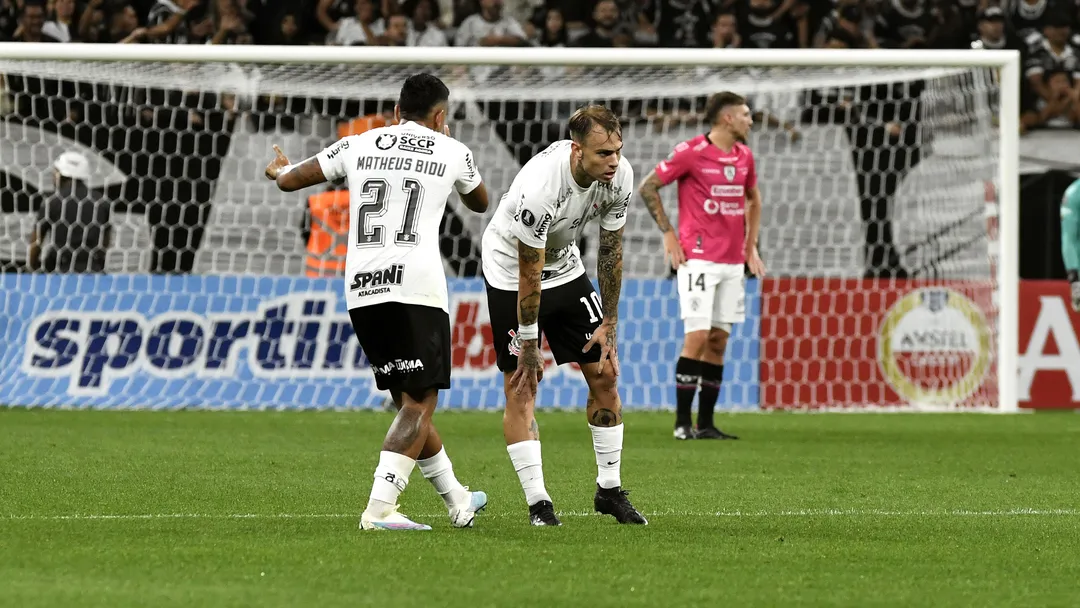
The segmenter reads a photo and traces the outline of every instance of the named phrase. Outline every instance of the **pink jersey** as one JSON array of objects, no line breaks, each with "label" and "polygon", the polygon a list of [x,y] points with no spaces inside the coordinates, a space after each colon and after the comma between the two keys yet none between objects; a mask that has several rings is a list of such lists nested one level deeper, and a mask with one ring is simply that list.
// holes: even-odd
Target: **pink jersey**
[{"label": "pink jersey", "polygon": [[746,192],[757,185],[754,158],[748,146],[736,142],[730,152],[725,152],[711,143],[704,134],[676,146],[671,156],[656,167],[655,174],[665,185],[678,180],[678,229],[680,241],[688,259],[700,259],[723,264],[745,264],[745,210]]}]

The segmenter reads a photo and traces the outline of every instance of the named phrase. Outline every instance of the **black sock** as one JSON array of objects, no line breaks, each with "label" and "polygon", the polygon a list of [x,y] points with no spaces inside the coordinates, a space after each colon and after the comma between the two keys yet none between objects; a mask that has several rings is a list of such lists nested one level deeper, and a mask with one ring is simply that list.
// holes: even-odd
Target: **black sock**
[{"label": "black sock", "polygon": [[719,395],[723,374],[723,364],[719,365],[701,362],[701,388],[699,402],[698,422],[697,429],[710,428],[714,426],[713,417],[715,405]]},{"label": "black sock", "polygon": [[684,357],[680,357],[677,362],[675,370],[675,375],[677,399],[677,407],[676,426],[692,426],[692,407],[694,398],[697,391],[702,362]]}]

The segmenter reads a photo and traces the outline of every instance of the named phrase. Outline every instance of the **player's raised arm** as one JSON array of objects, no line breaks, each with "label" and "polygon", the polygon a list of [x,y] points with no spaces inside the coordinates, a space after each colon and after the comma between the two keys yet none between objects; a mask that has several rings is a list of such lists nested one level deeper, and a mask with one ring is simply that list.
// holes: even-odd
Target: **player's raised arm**
[{"label": "player's raised arm", "polygon": [[1061,209],[1061,227],[1062,231],[1061,242],[1063,259],[1070,285],[1071,302],[1074,311],[1080,312],[1080,180],[1076,180],[1068,187],[1063,197]]},{"label": "player's raised arm", "polygon": [[346,177],[346,167],[343,152],[349,148],[349,138],[345,138],[295,166],[290,164],[288,159],[278,146],[274,145],[275,157],[266,168],[265,175],[268,179],[274,180],[280,190],[287,192],[295,191],[329,181],[335,181]]}]

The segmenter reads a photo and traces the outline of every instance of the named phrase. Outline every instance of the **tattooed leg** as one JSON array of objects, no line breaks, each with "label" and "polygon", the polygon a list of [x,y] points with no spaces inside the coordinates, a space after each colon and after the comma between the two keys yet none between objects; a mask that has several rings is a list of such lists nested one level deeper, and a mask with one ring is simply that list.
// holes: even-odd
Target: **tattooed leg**
[{"label": "tattooed leg", "polygon": [[587,419],[591,425],[601,427],[612,427],[622,423],[621,402],[617,389],[617,381],[609,365],[603,371],[599,373],[597,363],[582,364],[582,372],[589,386],[590,391],[586,407]]},{"label": "tattooed leg", "polygon": [[401,395],[402,404],[393,423],[387,433],[382,446],[383,451],[395,452],[416,460],[419,456],[426,443],[432,415],[437,404],[438,390],[430,389],[425,394],[422,401],[417,401],[406,392]]},{"label": "tattooed leg", "polygon": [[507,371],[504,375],[504,391],[506,399],[506,405],[503,422],[504,436],[507,446],[519,442],[539,439],[539,430],[534,414],[535,397],[516,393],[511,386],[510,380],[513,374]]}]

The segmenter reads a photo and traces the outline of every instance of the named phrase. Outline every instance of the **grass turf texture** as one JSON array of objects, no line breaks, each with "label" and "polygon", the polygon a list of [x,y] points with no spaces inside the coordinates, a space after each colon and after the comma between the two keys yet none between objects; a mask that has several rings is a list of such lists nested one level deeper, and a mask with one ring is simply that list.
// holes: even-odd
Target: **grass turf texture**
[{"label": "grass turf texture", "polygon": [[648,527],[620,527],[611,518],[591,515],[596,466],[583,413],[540,414],[546,481],[565,525],[557,530],[529,527],[522,493],[505,452],[498,413],[440,413],[436,418],[461,482],[487,491],[492,502],[471,530],[451,530],[440,499],[416,470],[402,501],[403,512],[433,525],[432,532],[359,532],[357,524],[390,415],[370,412],[335,413],[99,412],[0,409],[0,605],[23,606],[490,606],[540,605],[573,606],[793,605],[1072,606],[1079,605],[1080,531],[1076,458],[1080,445],[1080,416],[880,415],[719,415],[720,426],[744,437],[740,442],[674,442],[670,414],[628,414],[622,476],[634,502],[651,519]]}]

